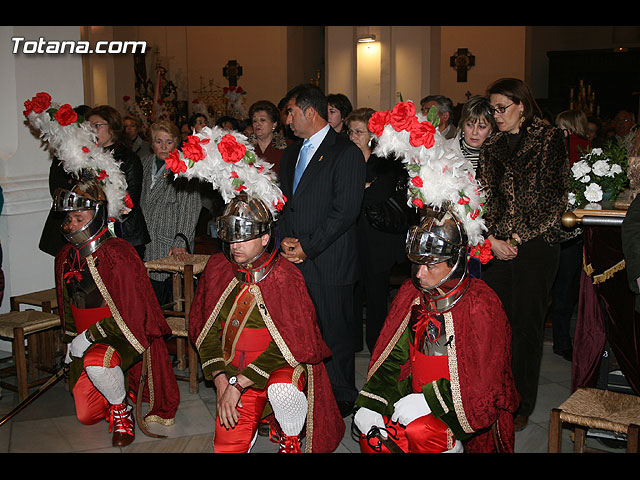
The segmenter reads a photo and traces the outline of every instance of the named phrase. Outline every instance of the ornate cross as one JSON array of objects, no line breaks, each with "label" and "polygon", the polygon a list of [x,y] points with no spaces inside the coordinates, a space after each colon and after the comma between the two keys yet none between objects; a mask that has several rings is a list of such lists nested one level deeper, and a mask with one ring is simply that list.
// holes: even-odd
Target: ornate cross
[{"label": "ornate cross", "polygon": [[459,48],[455,54],[450,57],[450,66],[454,68],[457,72],[457,82],[467,82],[467,72],[469,68],[475,65],[475,57],[471,54],[469,52],[467,48]]},{"label": "ornate cross", "polygon": [[223,76],[228,80],[229,86],[237,86],[238,77],[242,76],[242,66],[239,65],[236,60],[229,60],[226,65],[223,69]]}]

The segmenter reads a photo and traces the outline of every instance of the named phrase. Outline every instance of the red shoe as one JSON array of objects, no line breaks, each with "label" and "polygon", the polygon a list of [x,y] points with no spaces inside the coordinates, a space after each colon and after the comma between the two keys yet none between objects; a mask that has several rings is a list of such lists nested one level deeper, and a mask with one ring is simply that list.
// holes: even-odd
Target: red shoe
[{"label": "red shoe", "polygon": [[301,453],[301,449],[298,436],[287,436],[282,433],[280,440],[280,447],[278,453]]},{"label": "red shoe", "polygon": [[126,400],[124,402],[118,405],[111,405],[108,412],[109,428],[109,432],[113,432],[112,446],[116,447],[127,446],[133,442],[135,438],[135,426],[132,411],[132,407],[127,404]]}]

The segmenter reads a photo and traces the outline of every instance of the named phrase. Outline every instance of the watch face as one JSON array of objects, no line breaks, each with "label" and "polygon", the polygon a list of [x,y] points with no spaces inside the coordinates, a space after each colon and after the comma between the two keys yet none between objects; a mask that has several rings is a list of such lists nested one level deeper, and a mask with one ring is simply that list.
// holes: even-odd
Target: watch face
[{"label": "watch face", "polygon": [[236,376],[232,376],[234,377],[229,378],[229,383],[230,385],[234,385],[237,381],[237,377]]}]

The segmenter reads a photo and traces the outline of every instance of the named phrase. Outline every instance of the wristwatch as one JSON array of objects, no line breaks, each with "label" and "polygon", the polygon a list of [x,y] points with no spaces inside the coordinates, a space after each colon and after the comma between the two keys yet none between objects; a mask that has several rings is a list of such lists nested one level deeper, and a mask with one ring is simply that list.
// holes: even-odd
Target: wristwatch
[{"label": "wristwatch", "polygon": [[246,388],[243,388],[238,382],[238,380],[236,376],[233,376],[229,378],[229,385],[235,387],[241,394],[245,392]]}]

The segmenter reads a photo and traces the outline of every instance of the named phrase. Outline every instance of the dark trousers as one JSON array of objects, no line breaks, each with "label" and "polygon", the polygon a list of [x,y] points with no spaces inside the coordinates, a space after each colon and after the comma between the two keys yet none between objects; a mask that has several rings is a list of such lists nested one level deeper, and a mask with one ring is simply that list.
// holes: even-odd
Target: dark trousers
[{"label": "dark trousers", "polygon": [[551,312],[552,316],[553,348],[556,353],[572,350],[571,327],[571,319],[578,300],[578,279],[583,260],[583,248],[584,244],[583,237],[581,236],[561,244],[559,266],[552,290],[552,303]]},{"label": "dark trousers", "polygon": [[362,350],[363,300],[366,307],[366,321],[365,340],[369,352],[373,352],[374,347],[387,315],[388,308],[389,286],[389,281],[390,271],[374,273],[370,272],[362,277],[355,287],[355,308],[354,312],[355,330],[355,346],[357,351]]},{"label": "dark trousers", "polygon": [[518,413],[527,416],[531,415],[535,406],[544,338],[544,326],[550,292],[558,269],[560,249],[559,245],[548,245],[540,236],[519,246],[517,258],[509,261],[491,260],[483,271],[482,278],[499,296],[512,328],[512,368],[516,387],[522,398]]},{"label": "dark trousers", "polygon": [[316,316],[323,339],[333,354],[325,363],[336,401],[354,402],[358,392],[355,386],[355,357],[352,322],[353,314],[353,285],[328,285],[311,283],[307,282],[307,287],[316,311]]}]

